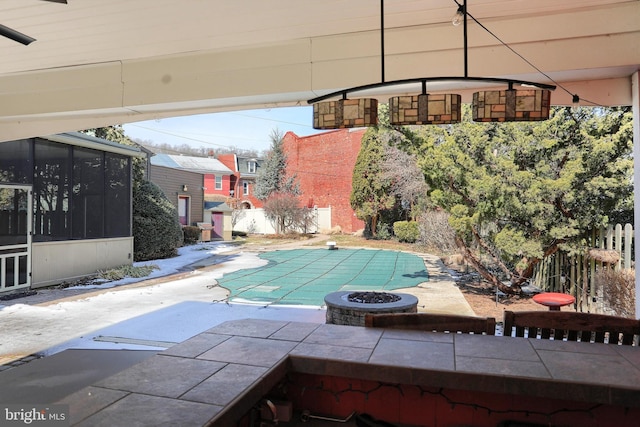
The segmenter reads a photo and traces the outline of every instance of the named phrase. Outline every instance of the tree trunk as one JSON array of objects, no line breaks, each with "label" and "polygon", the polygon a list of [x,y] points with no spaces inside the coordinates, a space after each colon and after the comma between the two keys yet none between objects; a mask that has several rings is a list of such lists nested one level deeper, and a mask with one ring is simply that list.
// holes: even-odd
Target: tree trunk
[{"label": "tree trunk", "polygon": [[519,276],[520,280],[516,283],[521,283],[532,277],[536,265],[540,263],[541,260],[556,253],[559,249],[558,244],[562,242],[556,242],[548,247],[545,251],[542,259],[538,258],[528,260],[525,268],[520,272]]},{"label": "tree trunk", "polygon": [[486,280],[495,286],[501,291],[507,294],[517,294],[521,292],[520,286],[508,286],[504,284],[492,273],[486,269],[480,260],[476,257],[459,236],[455,236],[455,240],[456,244],[463,253],[465,260],[471,264],[476,271],[480,274],[482,278]]},{"label": "tree trunk", "polygon": [[514,277],[513,271],[510,270],[504,263],[499,256],[494,253],[491,247],[488,246],[484,240],[480,235],[474,226],[472,232],[478,243],[487,253],[489,253],[494,261],[498,266],[509,278],[512,283],[514,283],[513,277]]}]

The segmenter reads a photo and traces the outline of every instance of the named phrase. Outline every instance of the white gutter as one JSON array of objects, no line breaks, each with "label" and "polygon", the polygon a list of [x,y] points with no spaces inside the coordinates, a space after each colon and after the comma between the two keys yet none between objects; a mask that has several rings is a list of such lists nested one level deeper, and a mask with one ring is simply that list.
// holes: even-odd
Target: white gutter
[{"label": "white gutter", "polygon": [[54,142],[103,151],[133,157],[144,157],[147,155],[138,148],[117,143],[77,132],[67,133],[38,137],[37,138],[45,139]]}]

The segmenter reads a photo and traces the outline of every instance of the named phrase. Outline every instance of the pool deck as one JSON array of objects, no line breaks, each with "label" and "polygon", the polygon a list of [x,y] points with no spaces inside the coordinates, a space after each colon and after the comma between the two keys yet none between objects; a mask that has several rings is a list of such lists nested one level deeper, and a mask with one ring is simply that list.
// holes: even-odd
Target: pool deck
[{"label": "pool deck", "polygon": [[574,401],[634,408],[640,407],[640,351],[635,347],[490,336],[435,333],[260,319],[244,319],[225,322],[58,401],[70,407],[71,425],[88,426],[140,425],[201,425],[232,426],[251,409],[289,372],[351,378],[401,384],[547,398],[570,398]]}]

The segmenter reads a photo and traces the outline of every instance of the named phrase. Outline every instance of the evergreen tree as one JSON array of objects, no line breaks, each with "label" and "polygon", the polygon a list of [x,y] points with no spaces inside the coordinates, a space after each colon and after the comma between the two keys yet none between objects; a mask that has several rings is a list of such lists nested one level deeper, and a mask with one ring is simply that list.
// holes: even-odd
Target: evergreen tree
[{"label": "evergreen tree", "polygon": [[296,175],[288,176],[286,171],[287,161],[283,146],[283,134],[276,129],[270,133],[271,145],[270,150],[257,174],[254,195],[260,200],[264,201],[265,215],[273,222],[276,233],[284,233],[289,229],[293,229],[300,224],[300,218],[305,217],[305,208],[301,207],[297,197],[300,193],[299,185],[296,180]]},{"label": "evergreen tree", "polygon": [[[114,125],[106,127],[88,129],[81,132],[92,136],[125,145],[136,147],[139,146],[125,134],[124,129],[122,125]],[[134,188],[145,180],[146,157],[132,157],[133,177],[133,182]]]},{"label": "evergreen tree", "polygon": [[[420,163],[431,189],[430,199],[450,213],[450,223],[455,230],[457,243],[467,258],[484,277],[506,291],[517,291],[522,283],[532,275],[536,264],[545,257],[563,249],[570,252],[584,251],[583,234],[592,229],[607,225],[613,217],[622,217],[632,210],[632,127],[630,110],[626,108],[603,109],[583,108],[577,114],[565,107],[553,109],[549,120],[537,123],[474,124],[470,122],[468,107],[465,112],[466,121],[456,126],[436,127],[423,127],[421,137],[413,142],[420,153]],[[488,270],[482,262],[482,254],[489,255],[511,281],[512,287],[503,286],[497,275]]]},{"label": "evergreen tree", "polygon": [[177,249],[183,244],[183,231],[178,219],[177,209],[165,195],[159,187],[151,182],[145,181],[136,186],[134,193],[133,209],[134,261],[142,261],[167,258],[177,256]]},{"label": "evergreen tree", "polygon": [[425,209],[428,203],[427,188],[423,174],[418,165],[416,154],[411,152],[409,141],[414,136],[408,128],[393,128],[389,123],[388,104],[381,104],[378,109],[379,125],[374,128],[369,128],[363,137],[361,149],[355,165],[352,180],[352,192],[350,196],[351,205],[357,217],[365,222],[365,235],[387,238],[391,237],[391,225],[397,221],[417,217],[420,209]]},{"label": "evergreen tree", "polygon": [[275,193],[286,193],[294,195],[298,195],[300,191],[295,175],[287,177],[286,170],[287,162],[286,155],[283,148],[283,134],[276,129],[272,131],[270,135],[271,143],[270,151],[257,173],[254,193],[255,197],[262,201],[266,200],[271,195]]},{"label": "evergreen tree", "polygon": [[[133,193],[132,225],[134,241],[134,261],[140,261],[172,257],[177,254],[177,249],[183,244],[183,235],[176,208],[158,186],[145,180],[145,173],[146,161],[144,157],[133,157]],[[82,132],[87,134],[114,142],[132,146],[138,145],[125,135],[123,127],[118,125],[108,127],[89,129]]]},{"label": "evergreen tree", "polygon": [[389,129],[373,127],[368,129],[363,136],[360,151],[355,162],[352,180],[352,189],[350,197],[350,204],[357,217],[365,222],[365,235],[372,236],[376,234],[378,219],[383,211],[392,209],[397,201],[391,191],[392,179],[384,173],[383,163],[386,142],[389,137],[388,133],[393,131]]}]

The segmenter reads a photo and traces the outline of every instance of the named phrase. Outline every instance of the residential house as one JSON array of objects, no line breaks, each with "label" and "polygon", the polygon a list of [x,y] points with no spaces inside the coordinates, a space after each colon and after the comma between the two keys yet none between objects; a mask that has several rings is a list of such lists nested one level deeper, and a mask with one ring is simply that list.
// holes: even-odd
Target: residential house
[{"label": "residential house", "polygon": [[235,154],[222,154],[217,156],[218,160],[234,172],[231,178],[231,195],[233,199],[232,206],[241,209],[254,209],[263,207],[263,202],[255,197],[254,193],[257,174],[263,160],[253,157],[239,156]]},{"label": "residential house", "polygon": [[144,156],[139,149],[115,143],[75,132],[50,136],[0,142],[0,293],[12,293],[74,280],[107,269],[133,263],[132,212],[132,157]]},{"label": "residential house", "polygon": [[[230,219],[225,218],[231,214],[227,203],[231,198],[233,172],[218,160],[213,158],[163,154],[155,154],[150,160],[150,180],[160,187],[168,198],[176,205],[181,225],[211,225],[212,239],[231,239]],[[212,210],[213,205],[219,208]]]},{"label": "residential house", "polygon": [[152,163],[149,167],[149,180],[161,188],[165,195],[177,208],[180,223],[184,226],[191,225],[195,225],[199,222],[203,222],[204,198],[204,175],[200,173],[164,166],[156,165]]},{"label": "residential house", "polygon": [[296,174],[300,187],[301,193],[300,200],[306,207],[331,208],[331,227],[339,226],[343,232],[349,233],[364,229],[364,222],[356,218],[355,213],[350,205],[350,196],[352,188],[352,174],[361,145],[361,141],[366,129],[359,128],[355,129],[343,129],[301,137],[292,132],[287,132],[284,137],[283,144],[283,150],[287,157],[287,173],[291,175]]}]

